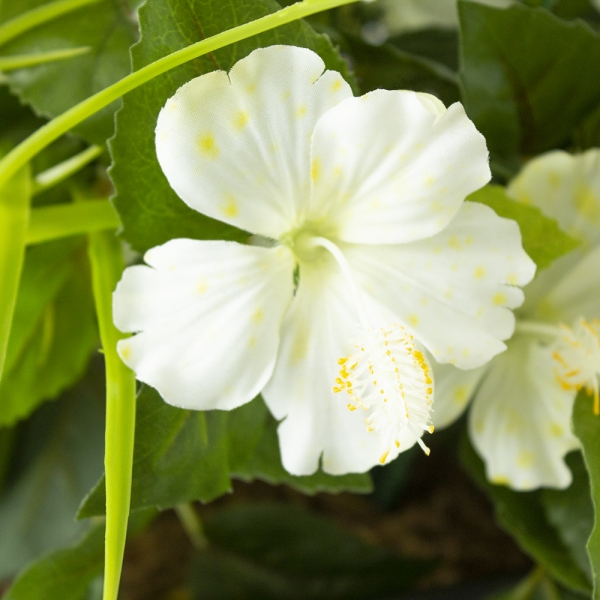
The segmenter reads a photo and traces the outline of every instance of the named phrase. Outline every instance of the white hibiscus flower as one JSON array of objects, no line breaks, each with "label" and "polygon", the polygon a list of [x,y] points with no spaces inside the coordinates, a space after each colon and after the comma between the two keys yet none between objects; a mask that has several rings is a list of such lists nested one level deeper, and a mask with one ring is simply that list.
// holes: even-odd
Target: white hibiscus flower
[{"label": "white hibiscus flower", "polygon": [[128,267],[114,295],[114,321],[121,330],[138,333],[119,344],[119,354],[141,380],[156,388],[169,404],[192,409],[234,409],[261,393],[274,416],[281,421],[279,434],[283,465],[292,474],[310,474],[320,466],[331,474],[364,471],[416,443],[428,428],[433,385],[424,347],[439,361],[475,368],[503,350],[515,324],[511,309],[523,302],[519,286],[531,280],[535,266],[522,249],[519,228],[484,206],[463,202],[467,195],[487,182],[490,176],[486,143],[458,103],[446,109],[438,99],[422,93],[379,90],[356,99],[339,73],[325,70],[319,55],[300,47],[276,46],[254,51],[226,73],[221,70],[196,78],[179,89],[161,111],[156,130],[157,159],[172,187],[191,208],[253,233],[254,244],[176,239],[145,253],[146,266]]},{"label": "white hibiscus flower", "polygon": [[473,405],[469,417],[469,432],[474,445],[485,462],[488,478],[494,483],[502,483],[519,490],[535,489],[542,486],[564,488],[571,483],[571,474],[564,461],[564,456],[579,445],[569,426],[576,392],[583,387],[598,400],[598,377],[600,373],[600,329],[596,320],[600,315],[600,150],[593,149],[575,157],[562,151],[553,151],[530,161],[506,190],[514,199],[533,204],[558,221],[562,228],[582,240],[582,247],[557,261],[525,289],[527,301],[517,313],[516,334],[508,344],[508,350],[485,367],[466,372],[447,366],[436,366],[436,412],[432,420],[438,428],[449,424],[461,414],[474,391]]}]

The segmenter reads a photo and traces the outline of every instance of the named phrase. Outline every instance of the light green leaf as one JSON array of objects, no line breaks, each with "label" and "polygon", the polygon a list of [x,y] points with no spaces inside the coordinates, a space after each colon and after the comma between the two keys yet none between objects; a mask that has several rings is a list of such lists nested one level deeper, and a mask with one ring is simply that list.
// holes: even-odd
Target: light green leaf
[{"label": "light green leaf", "polygon": [[101,362],[97,361],[83,382],[63,396],[59,401],[43,406],[22,428],[13,455],[20,458],[0,496],[0,529],[2,536],[0,547],[0,579],[10,575],[47,552],[70,543],[83,532],[86,526],[73,520],[82,497],[98,477],[102,470],[104,410],[102,392],[103,373]]},{"label": "light green leaf", "polygon": [[56,397],[82,376],[97,342],[97,331],[88,270],[80,239],[45,244],[28,250],[16,308],[13,328],[9,342],[5,376],[0,384],[0,426],[6,426],[26,417],[42,402]]},{"label": "light green leaf", "polygon": [[266,504],[260,505],[235,506],[219,511],[206,521],[205,529],[209,542],[208,550],[197,554],[193,562],[192,583],[193,597],[199,600],[240,600],[259,597],[263,600],[295,600],[300,598],[308,600],[343,600],[391,597],[409,589],[426,574],[431,565],[421,562],[405,560],[388,550],[367,543],[355,535],[340,529],[330,521],[298,507],[287,505]]},{"label": "light green leaf", "polygon": [[575,434],[580,440],[582,444],[583,454],[589,476],[591,488],[591,493],[594,509],[594,526],[587,544],[587,548],[593,574],[594,587],[593,600],[600,600],[600,584],[599,580],[600,570],[600,527],[598,517],[600,513],[600,416],[593,414],[593,399],[583,391],[577,395],[573,411],[573,429]]},{"label": "light green leaf", "polygon": [[[2,46],[2,55],[19,55],[87,47],[91,48],[90,52],[71,59],[7,73],[8,85],[23,101],[31,105],[38,114],[49,117],[57,116],[74,105],[125,76],[130,72],[129,48],[138,35],[135,20],[124,3],[104,0],[78,9],[32,29],[24,33]],[[90,118],[75,130],[88,141],[94,143],[104,143],[113,131],[113,115],[118,106],[118,101]],[[0,9],[0,22],[4,22],[30,9],[51,3],[47,0],[20,0],[16,2],[4,2]]]},{"label": "light green leaf", "polygon": [[577,563],[561,537],[548,518],[538,491],[530,492],[517,492],[500,485],[494,485],[487,481],[483,463],[465,436],[460,449],[461,460],[475,481],[487,494],[492,500],[499,523],[513,536],[524,550],[541,566],[559,582],[569,588],[585,593],[590,591],[591,585],[587,577]]},{"label": "light green leaf", "polygon": [[467,112],[487,140],[493,158],[515,172],[519,166],[519,156],[533,155],[562,145],[569,141],[575,128],[597,107],[600,100],[600,79],[597,75],[600,62],[600,35],[581,21],[562,21],[547,10],[530,8],[517,3],[507,9],[496,9],[478,3],[459,1],[461,29],[461,79],[464,92],[463,98]]},{"label": "light green leaf", "polygon": [[515,220],[520,227],[524,249],[536,264],[539,270],[546,268],[556,259],[576,248],[580,245],[580,241],[564,232],[560,229],[556,220],[544,216],[540,209],[514,201],[507,196],[503,187],[496,185],[487,185],[469,196],[467,200],[484,204],[493,209],[499,216],[510,219]]},{"label": "light green leaf", "polygon": [[[289,44],[311,48],[320,54],[329,68],[340,71],[348,78],[347,67],[326,37],[315,33],[306,23],[296,22],[267,32],[197,59],[170,71],[124,97],[123,109],[117,114],[117,130],[115,139],[110,142],[114,165],[111,172],[117,193],[115,204],[124,226],[124,237],[137,250],[142,251],[176,237],[244,240],[248,234],[223,223],[210,219],[187,207],[170,187],[157,162],[154,147],[154,132],[159,111],[171,95],[184,83],[197,76],[218,69],[226,69],[258,47],[276,44]],[[195,0],[184,3],[174,0],[153,0],[140,9],[141,42],[132,49],[133,67],[138,69],[171,52],[235,26],[274,12],[281,7],[273,0],[240,0],[224,3],[220,0]]]},{"label": "light green leaf", "polygon": [[[371,491],[371,482],[367,474],[336,477],[320,473],[306,477],[295,477],[287,473],[281,465],[275,422],[268,413],[263,401],[259,398],[233,411],[191,411],[175,408],[165,403],[154,389],[145,386],[138,397],[133,471],[132,510],[154,506],[165,508],[196,500],[208,502],[231,490],[231,477],[248,480],[259,479],[275,484],[284,483],[311,495],[319,491],[335,492],[348,491],[367,493]],[[105,507],[104,483],[102,479],[90,493],[81,507],[78,519],[104,514]]]}]

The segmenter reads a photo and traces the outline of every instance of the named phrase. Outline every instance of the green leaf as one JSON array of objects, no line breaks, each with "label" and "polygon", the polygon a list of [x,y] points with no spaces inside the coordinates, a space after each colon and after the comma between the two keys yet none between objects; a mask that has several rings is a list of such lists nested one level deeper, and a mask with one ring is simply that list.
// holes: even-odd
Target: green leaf
[{"label": "green leaf", "polygon": [[592,580],[592,574],[586,545],[591,533],[594,521],[594,512],[590,492],[589,478],[580,452],[571,452],[566,459],[567,464],[573,476],[573,480],[570,486],[566,490],[544,489],[540,491],[540,498],[546,512],[549,522],[554,526],[565,545],[582,571]]},{"label": "green leaf", "polygon": [[[258,399],[233,411],[192,411],[175,408],[165,403],[154,389],[145,386],[138,397],[133,469],[132,510],[154,506],[168,508],[183,503],[197,500],[208,502],[231,490],[231,476],[246,480],[259,479],[275,484],[284,483],[311,495],[319,491],[338,492],[346,490],[365,493],[371,491],[370,479],[367,474],[335,477],[320,472],[312,476],[296,477],[289,475],[281,465],[275,422],[269,414],[262,400]],[[102,515],[105,510],[104,480],[92,490],[81,507],[78,518]]]},{"label": "green leaf", "polygon": [[[81,600],[88,597],[87,592],[103,569],[105,523],[94,523],[76,544],[68,548],[57,550],[32,563],[18,576],[2,600],[73,600]],[[128,534],[134,534],[144,529],[149,522],[156,516],[156,510],[132,512]]]},{"label": "green leaf", "polygon": [[6,373],[0,385],[0,426],[6,426],[26,417],[42,402],[56,397],[82,376],[97,342],[97,331],[88,270],[80,240],[67,240],[33,247],[28,250],[19,292],[13,327],[9,341]]},{"label": "green leaf", "polygon": [[194,598],[209,600],[259,598],[267,600],[305,599],[309,600],[356,599],[380,598],[407,590],[430,569],[428,564],[403,559],[388,550],[368,544],[356,536],[340,529],[329,520],[312,514],[298,507],[271,504],[232,507],[219,511],[205,522],[205,531],[210,543],[207,551],[198,553],[193,563],[192,588]]},{"label": "green leaf", "polygon": [[[244,240],[248,234],[226,224],[210,219],[187,207],[170,187],[160,168],[155,155],[154,132],[159,111],[168,99],[183,84],[193,78],[216,69],[230,69],[232,65],[258,47],[276,44],[289,44],[311,48],[320,54],[328,68],[340,71],[348,79],[347,67],[326,37],[315,33],[307,23],[295,22],[214,52],[174,69],[133,91],[124,98],[123,108],[117,115],[116,137],[110,142],[114,165],[111,174],[117,193],[115,203],[124,227],[124,237],[137,250],[142,251],[176,237],[211,239]],[[133,69],[138,69],[169,53],[230,28],[274,12],[281,7],[273,0],[240,0],[224,3],[220,0],[195,0],[183,3],[177,0],[153,0],[140,9],[141,42],[132,48]]]},{"label": "green leaf", "polygon": [[81,499],[101,472],[103,455],[103,373],[101,362],[97,361],[83,382],[63,396],[58,402],[45,405],[33,415],[20,432],[13,455],[19,459],[12,466],[11,476],[0,496],[0,529],[2,536],[0,547],[0,579],[12,574],[34,559],[49,551],[72,542],[85,528],[84,524],[75,522],[74,517]]},{"label": "green leaf", "polygon": [[546,10],[529,8],[517,3],[504,11],[477,3],[460,1],[459,6],[461,29],[461,76],[467,113],[487,139],[493,160],[501,162],[510,169],[517,170],[520,156],[537,154],[569,142],[575,128],[597,107],[600,100],[600,79],[597,75],[597,67],[600,62],[600,36],[581,21],[564,22]]},{"label": "green leaf", "polygon": [[579,246],[580,241],[561,230],[555,220],[544,216],[540,209],[512,200],[507,196],[503,187],[495,185],[487,185],[469,196],[466,200],[483,203],[493,209],[499,216],[510,219],[515,220],[520,227],[524,249],[536,264],[539,270],[546,268],[556,259]]},{"label": "green leaf", "polygon": [[[54,117],[100,90],[122,78],[130,72],[129,48],[137,38],[137,31],[133,15],[126,7],[124,2],[103,1],[84,7],[30,30],[1,47],[2,55],[28,54],[86,47],[92,48],[87,54],[63,61],[15,71],[5,75],[10,87],[24,102],[31,105],[36,113],[48,117]],[[118,101],[90,118],[75,130],[89,142],[103,144],[113,131],[113,115],[118,106]],[[0,23],[31,9],[50,2],[49,0],[20,0],[16,2],[4,2],[0,10]]]},{"label": "green leaf", "polygon": [[600,417],[593,412],[593,399],[582,391],[577,396],[573,411],[573,429],[575,434],[581,442],[585,463],[589,476],[591,488],[591,495],[595,513],[593,529],[587,545],[588,552],[593,574],[594,587],[593,600],[600,600],[600,587],[598,578],[600,573],[600,527],[598,519],[600,512]]},{"label": "green leaf", "polygon": [[461,445],[460,452],[462,462],[479,487],[483,489],[492,500],[499,523],[511,534],[528,554],[560,583],[577,591],[588,593],[591,587],[589,580],[577,563],[556,529],[547,517],[539,491],[529,492],[517,492],[503,486],[494,485],[487,481],[483,463],[465,436]]},{"label": "green leaf", "polygon": [[389,43],[378,46],[373,46],[366,43],[358,36],[352,36],[347,34],[345,38],[347,48],[353,56],[353,67],[363,92],[367,92],[377,89],[407,89],[434,94],[444,102],[447,106],[459,100],[458,81],[457,75],[445,65],[430,58],[415,55],[404,51]]}]

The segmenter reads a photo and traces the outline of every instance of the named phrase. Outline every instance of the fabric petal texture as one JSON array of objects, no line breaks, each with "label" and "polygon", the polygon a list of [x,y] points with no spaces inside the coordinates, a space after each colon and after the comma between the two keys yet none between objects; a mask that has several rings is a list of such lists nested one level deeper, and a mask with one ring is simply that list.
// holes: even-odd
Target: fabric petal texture
[{"label": "fabric petal texture", "polygon": [[529,282],[535,273],[535,265],[522,249],[520,232],[516,223],[499,217],[489,208],[480,204],[466,202],[453,220],[442,232],[430,238],[409,244],[384,245],[343,245],[344,251],[362,289],[392,311],[429,351],[437,362],[454,364],[464,370],[480,366],[505,349],[504,340],[511,336],[514,329],[514,317],[511,310],[523,302],[523,293],[517,286]]},{"label": "fabric petal texture", "polygon": [[217,71],[193,79],[178,90],[161,111],[156,128],[156,149],[159,162],[171,186],[187,205],[204,214],[254,233],[276,238],[298,224],[310,189],[310,140],[316,121],[329,109],[352,94],[349,86],[338,72],[326,72],[322,59],[310,50],[289,46],[274,46],[257,50],[235,64],[229,73]]},{"label": "fabric petal texture", "polygon": [[600,149],[591,149],[579,155],[572,155],[562,151],[553,151],[539,156],[529,162],[507,188],[508,195],[522,202],[532,204],[540,208],[546,215],[556,219],[564,230],[576,237],[583,239],[585,250],[600,243]]},{"label": "fabric petal texture", "polygon": [[571,474],[564,461],[564,456],[580,444],[570,430],[570,421],[575,392],[563,389],[558,383],[554,375],[554,363],[550,349],[529,338],[518,337],[510,342],[508,351],[495,359],[473,401],[469,422],[469,432],[475,447],[485,461],[487,476],[494,483],[507,485],[516,490],[531,490],[540,487],[567,488],[571,481]]},{"label": "fabric petal texture", "polygon": [[138,334],[119,343],[118,350],[123,361],[134,370],[138,379],[156,388],[168,403],[184,408],[201,409],[232,409],[251,400],[259,393],[272,374],[279,343],[279,326],[293,295],[293,257],[286,247],[270,249],[239,245],[235,243],[176,239],[148,251],[144,257],[149,266],[135,266],[127,269],[114,294],[113,303],[115,323],[120,330]]},{"label": "fabric petal texture", "polygon": [[427,95],[406,91],[377,90],[361,97],[346,99],[321,117],[316,125],[312,143],[313,186],[310,214],[311,221],[330,223],[339,239],[348,242],[372,244],[404,243],[429,237],[442,230],[456,214],[467,195],[486,184],[490,178],[487,147],[484,139],[466,115],[462,106],[458,102],[441,113],[441,102]]},{"label": "fabric petal texture", "polygon": [[283,420],[278,429],[283,465],[291,474],[302,475],[313,473],[318,467],[321,458],[323,471],[333,474],[365,471],[379,463],[383,454],[389,450],[389,461],[414,444],[417,438],[405,429],[398,433],[400,449],[394,445],[390,448],[373,432],[369,432],[365,420],[366,414],[361,410],[349,411],[346,394],[334,394],[333,388],[339,369],[338,359],[349,354],[358,329],[356,310],[344,280],[330,256],[326,255],[317,261],[301,264],[299,287],[293,303],[282,325],[282,341],[273,377],[263,391],[263,397],[275,417]]}]

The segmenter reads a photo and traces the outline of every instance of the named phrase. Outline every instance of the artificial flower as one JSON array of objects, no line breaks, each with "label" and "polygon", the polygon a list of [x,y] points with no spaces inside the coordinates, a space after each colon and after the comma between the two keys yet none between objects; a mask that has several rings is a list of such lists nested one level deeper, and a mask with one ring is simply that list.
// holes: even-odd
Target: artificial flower
[{"label": "artificial flower", "polygon": [[550,152],[529,162],[508,187],[507,194],[516,200],[537,206],[560,223],[561,228],[582,240],[581,248],[558,260],[525,289],[526,301],[518,311],[515,336],[508,342],[508,350],[484,367],[469,372],[442,365],[436,368],[436,412],[432,420],[437,428],[446,426],[460,415],[475,390],[469,418],[469,433],[474,446],[485,461],[488,478],[494,483],[505,484],[517,490],[529,490],[544,486],[566,488],[573,479],[563,457],[580,445],[570,426],[573,403],[578,390],[585,387],[598,403],[598,377],[600,373],[600,331],[596,319],[600,317],[600,150],[593,149],[577,156],[561,151]]},{"label": "artificial flower", "polygon": [[417,441],[429,429],[433,384],[427,350],[439,361],[475,368],[503,350],[515,324],[511,309],[523,302],[521,286],[533,277],[535,266],[522,249],[519,227],[482,205],[464,202],[464,197],[490,180],[486,143],[458,102],[447,109],[433,96],[406,91],[376,91],[356,99],[339,72],[327,71],[320,57],[308,49],[286,46],[257,49],[226,72],[218,71],[193,79],[178,90],[160,112],[156,130],[157,158],[172,188],[191,208],[254,234],[251,246],[230,242],[174,239],[145,253],[146,266],[128,267],[114,295],[114,319],[119,329],[137,334],[119,344],[119,354],[141,380],[156,388],[169,404],[192,409],[233,409],[261,394],[280,425],[278,430],[283,464],[292,474],[311,474],[321,466],[328,473],[360,472],[390,460]]}]

